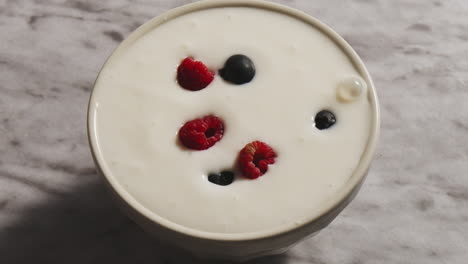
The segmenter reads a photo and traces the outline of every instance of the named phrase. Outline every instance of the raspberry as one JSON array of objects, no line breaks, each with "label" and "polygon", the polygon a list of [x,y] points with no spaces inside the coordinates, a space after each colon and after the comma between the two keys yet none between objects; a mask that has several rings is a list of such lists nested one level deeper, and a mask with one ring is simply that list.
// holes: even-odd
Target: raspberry
[{"label": "raspberry", "polygon": [[240,151],[238,159],[238,164],[241,171],[244,176],[251,179],[255,179],[261,176],[267,172],[269,164],[274,164],[277,156],[275,152],[270,146],[263,142],[259,141],[255,141],[248,144]]},{"label": "raspberry", "polygon": [[209,148],[222,139],[224,132],[224,125],[223,121],[219,118],[213,115],[209,115],[202,118],[195,119],[187,122],[180,128],[178,135],[181,142],[184,146],[190,149],[197,150],[204,150]]},{"label": "raspberry", "polygon": [[214,77],[214,72],[210,71],[201,61],[196,61],[192,59],[194,58],[186,57],[177,68],[177,80],[180,85],[187,90],[196,91],[200,90],[206,87],[213,81]]}]

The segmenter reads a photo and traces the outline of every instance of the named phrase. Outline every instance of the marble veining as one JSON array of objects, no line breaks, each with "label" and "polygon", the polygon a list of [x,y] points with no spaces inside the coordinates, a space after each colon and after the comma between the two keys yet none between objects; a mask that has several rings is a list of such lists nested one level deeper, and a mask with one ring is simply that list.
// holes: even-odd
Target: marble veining
[{"label": "marble veining", "polygon": [[[324,21],[345,37],[361,56],[372,74],[380,96],[382,116],[382,135],[375,161],[361,192],[348,208],[326,229],[316,236],[300,243],[286,254],[254,260],[248,263],[298,264],[431,263],[464,264],[468,258],[468,103],[468,56],[468,2],[459,0],[432,1],[332,0],[276,0],[281,3],[300,9]],[[107,0],[103,1],[68,0],[0,0],[0,263],[204,263],[156,243],[116,209],[96,175],[87,144],[86,125],[86,107],[95,77],[103,63],[120,41],[139,25],[166,10],[192,1]]]}]

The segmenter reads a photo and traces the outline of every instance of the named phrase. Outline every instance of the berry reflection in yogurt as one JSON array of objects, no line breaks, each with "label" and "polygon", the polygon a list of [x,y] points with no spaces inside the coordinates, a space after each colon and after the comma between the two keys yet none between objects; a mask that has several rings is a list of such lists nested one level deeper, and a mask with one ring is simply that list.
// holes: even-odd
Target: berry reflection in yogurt
[{"label": "berry reflection in yogurt", "polygon": [[123,189],[136,201],[154,214],[180,226],[210,233],[239,234],[286,229],[317,217],[326,201],[330,199],[343,187],[358,165],[367,145],[373,117],[366,84],[347,55],[323,32],[293,17],[262,9],[243,7],[228,7],[203,10],[183,15],[154,28],[119,50],[102,70],[94,90],[96,142],[107,169]]}]

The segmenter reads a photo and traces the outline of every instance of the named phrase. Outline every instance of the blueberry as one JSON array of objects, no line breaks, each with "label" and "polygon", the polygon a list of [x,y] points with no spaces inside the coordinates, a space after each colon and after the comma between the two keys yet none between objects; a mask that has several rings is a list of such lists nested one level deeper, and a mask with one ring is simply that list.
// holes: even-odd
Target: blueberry
[{"label": "blueberry", "polygon": [[327,110],[323,110],[319,112],[318,112],[315,117],[315,126],[320,130],[327,129],[334,125],[336,123],[336,119],[335,115],[331,112]]},{"label": "blueberry", "polygon": [[232,183],[234,179],[234,173],[230,171],[223,171],[220,173],[210,173],[208,176],[208,180],[213,183],[219,185],[224,186],[228,185]]},{"label": "blueberry", "polygon": [[244,55],[237,54],[230,57],[226,62],[223,68],[219,72],[221,76],[225,81],[236,84],[241,85],[239,84],[244,84],[250,82],[254,78],[256,70],[254,64],[250,58]]}]

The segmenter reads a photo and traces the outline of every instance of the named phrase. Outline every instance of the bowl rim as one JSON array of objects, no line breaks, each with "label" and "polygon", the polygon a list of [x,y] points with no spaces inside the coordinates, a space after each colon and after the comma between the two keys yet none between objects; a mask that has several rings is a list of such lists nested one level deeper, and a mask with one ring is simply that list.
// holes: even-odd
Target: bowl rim
[{"label": "bowl rim", "polygon": [[[95,164],[110,187],[132,208],[151,221],[168,229],[193,237],[202,239],[224,241],[241,241],[263,239],[284,234],[314,224],[333,210],[346,200],[357,186],[364,180],[374,155],[380,130],[380,114],[378,100],[375,88],[370,75],[364,64],[358,55],[348,43],[338,34],[328,26],[317,19],[299,10],[279,4],[260,0],[204,0],[181,6],[170,10],[149,20],[132,32],[112,53],[102,67],[97,77],[89,99],[87,115],[87,123],[88,139],[91,151]],[[352,175],[346,183],[332,198],[327,200],[322,207],[319,214],[300,225],[284,225],[268,230],[243,233],[221,233],[202,231],[175,223],[160,216],[146,208],[130,195],[113,176],[106,163],[98,144],[96,125],[96,111],[98,107],[95,97],[96,84],[99,80],[102,71],[106,65],[129,45],[152,29],[163,24],[167,21],[192,12],[223,7],[247,7],[263,9],[291,16],[304,22],[316,28],[326,35],[337,44],[350,59],[354,66],[368,85],[368,98],[373,112],[369,138],[359,163]]]}]

